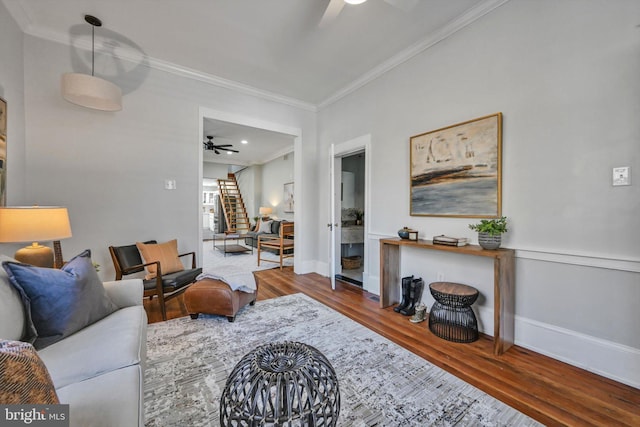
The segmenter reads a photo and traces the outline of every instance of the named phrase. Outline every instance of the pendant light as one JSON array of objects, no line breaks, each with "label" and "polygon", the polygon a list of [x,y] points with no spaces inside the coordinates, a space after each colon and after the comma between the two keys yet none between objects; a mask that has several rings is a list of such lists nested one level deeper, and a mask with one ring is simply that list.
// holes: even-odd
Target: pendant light
[{"label": "pendant light", "polygon": [[101,78],[94,76],[95,44],[95,27],[103,26],[101,20],[91,15],[85,15],[85,21],[92,26],[92,70],[91,75],[79,73],[66,73],[62,75],[61,86],[62,96],[69,102],[85,107],[103,111],[118,111],[122,109],[122,93],[120,88],[114,84]]}]

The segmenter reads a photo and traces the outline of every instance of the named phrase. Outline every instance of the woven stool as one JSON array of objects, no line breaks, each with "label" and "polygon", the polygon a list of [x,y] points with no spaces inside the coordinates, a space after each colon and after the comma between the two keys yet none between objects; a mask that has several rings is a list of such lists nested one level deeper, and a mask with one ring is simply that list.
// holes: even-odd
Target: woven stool
[{"label": "woven stool", "polygon": [[339,415],[340,397],[337,378],[334,369],[324,355],[315,348],[299,342],[284,342],[264,345],[245,355],[235,367],[228,378],[220,400],[220,425],[228,426],[335,426]]},{"label": "woven stool", "polygon": [[436,301],[433,305],[429,314],[429,329],[437,336],[446,340],[461,343],[469,343],[477,340],[479,336],[476,316],[470,306],[475,302],[478,297],[478,290],[470,286],[449,282],[434,282],[429,285],[430,292]]}]

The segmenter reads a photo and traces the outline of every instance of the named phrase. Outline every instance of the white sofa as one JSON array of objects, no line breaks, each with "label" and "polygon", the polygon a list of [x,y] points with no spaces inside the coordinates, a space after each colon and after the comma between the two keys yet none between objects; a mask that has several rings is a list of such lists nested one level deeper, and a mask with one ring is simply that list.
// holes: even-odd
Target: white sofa
[{"label": "white sofa", "polygon": [[[147,316],[142,305],[143,285],[140,279],[103,283],[107,294],[119,309],[108,316],[66,338],[38,351],[51,376],[61,403],[69,404],[71,426],[85,427],[96,426],[144,426],[144,401],[143,396],[146,347]],[[20,340],[24,334],[25,326],[24,312],[19,294],[10,284],[6,272],[0,266],[0,339]],[[12,259],[0,255],[0,262]]]}]

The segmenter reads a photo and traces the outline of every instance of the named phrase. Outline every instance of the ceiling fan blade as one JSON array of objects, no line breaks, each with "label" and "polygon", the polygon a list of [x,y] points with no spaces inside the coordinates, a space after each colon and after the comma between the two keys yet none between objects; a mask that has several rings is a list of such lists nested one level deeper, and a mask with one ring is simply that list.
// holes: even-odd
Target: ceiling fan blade
[{"label": "ceiling fan blade", "polygon": [[319,28],[323,28],[329,25],[338,15],[341,11],[344,6],[344,0],[330,0],[318,25]]},{"label": "ceiling fan blade", "polygon": [[238,150],[228,149],[224,149],[225,151],[230,152],[239,153],[239,151]]},{"label": "ceiling fan blade", "polygon": [[219,145],[221,144],[216,144],[215,147],[220,148],[228,147],[232,147],[234,145],[230,144],[225,144]]},{"label": "ceiling fan blade", "polygon": [[214,149],[215,154],[219,155],[221,153],[216,149],[214,147],[213,151]]}]

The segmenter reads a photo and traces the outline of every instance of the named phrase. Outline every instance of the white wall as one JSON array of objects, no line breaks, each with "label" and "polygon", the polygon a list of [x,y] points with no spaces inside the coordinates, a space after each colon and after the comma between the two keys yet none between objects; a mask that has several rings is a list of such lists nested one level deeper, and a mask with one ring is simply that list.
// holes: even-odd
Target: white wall
[{"label": "white wall", "polygon": [[[0,67],[0,95],[7,103],[7,205],[21,205],[28,202],[24,197],[25,189],[25,142],[24,95],[23,35],[20,29],[11,17],[4,4],[0,1],[0,57],[3,58]],[[12,255],[15,250],[8,249],[7,253]]]},{"label": "white wall", "polygon": [[[283,156],[262,165],[262,197],[261,206],[269,206],[273,208],[273,214],[279,219],[284,219],[292,221],[294,218],[293,213],[285,213],[283,205],[284,191],[284,184],[294,182],[294,175],[293,152]],[[294,183],[294,200],[298,193]]]},{"label": "white wall", "polygon": [[252,224],[256,224],[253,218],[259,216],[259,209],[262,197],[262,165],[253,165],[236,172],[236,179],[243,198],[249,219]]},{"label": "white wall", "polygon": [[259,216],[259,207],[271,207],[273,211],[271,216],[292,221],[294,220],[294,213],[284,213],[282,201],[283,201],[283,195],[284,183],[294,182],[294,157],[293,152],[260,165],[252,165],[235,174],[238,182],[250,220],[253,222],[253,217]]},{"label": "white wall", "polygon": [[219,163],[207,162],[203,162],[203,177],[213,179],[225,179],[228,177],[229,169],[229,165]]},{"label": "white wall", "polygon": [[[471,219],[415,217],[409,216],[409,136],[494,113],[503,112],[503,213],[510,218],[510,232],[505,235],[504,246],[517,249],[516,284],[516,343],[640,387],[640,317],[636,306],[640,300],[640,185],[611,187],[611,168],[624,165],[640,171],[640,31],[638,27],[640,2],[629,0],[606,2],[599,0],[512,0],[472,24],[318,113],[319,176],[327,176],[329,145],[371,133],[372,209],[367,218],[371,249],[368,262],[373,276],[379,269],[378,238],[392,236],[404,225],[417,229],[423,237],[444,234],[476,237],[467,227]],[[403,253],[402,274],[423,275],[428,284],[441,270],[447,279],[474,283],[486,297],[476,306],[482,318],[487,318],[485,332],[491,331],[492,299],[490,283],[466,260],[428,260],[423,253]],[[319,211],[328,219],[328,182],[322,182]],[[318,231],[319,254],[328,254],[326,230]]]},{"label": "white wall", "polygon": [[[70,47],[26,35],[24,43],[27,172],[23,171],[26,181],[25,202],[30,203],[65,205],[69,208],[73,237],[62,242],[64,254],[69,257],[85,248],[92,248],[94,260],[103,265],[102,278],[113,279],[113,269],[107,248],[109,244],[119,245],[152,238],[163,240],[178,238],[180,250],[200,250],[199,236],[201,216],[198,202],[200,198],[201,141],[199,134],[199,111],[202,107],[301,129],[304,134],[300,168],[309,168],[315,152],[315,116],[313,112],[232,91],[156,69],[146,69],[115,82],[124,88],[123,111],[115,113],[94,111],[67,103],[59,94],[60,75],[71,70]],[[310,244],[298,246],[297,255],[303,261],[315,257],[315,250]],[[177,190],[164,190],[164,179],[176,179]],[[306,221],[307,227],[314,220],[315,204],[312,200]],[[133,87],[138,78],[142,80],[141,87]]]}]

